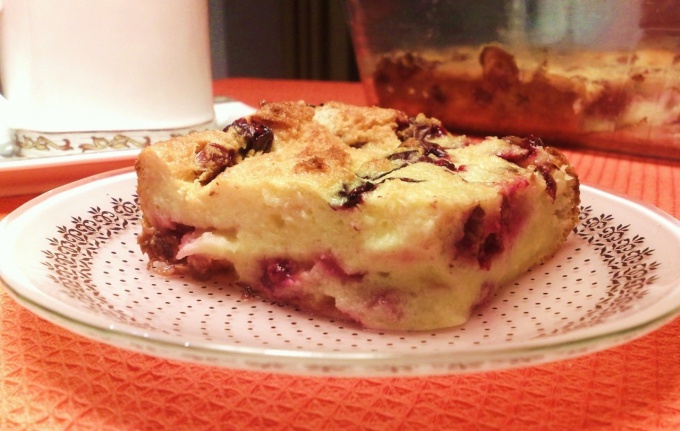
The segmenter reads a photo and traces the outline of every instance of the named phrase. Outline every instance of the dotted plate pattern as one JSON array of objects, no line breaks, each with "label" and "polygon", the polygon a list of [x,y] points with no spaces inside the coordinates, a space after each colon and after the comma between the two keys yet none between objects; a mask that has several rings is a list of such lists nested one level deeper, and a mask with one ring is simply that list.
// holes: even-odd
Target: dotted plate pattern
[{"label": "dotted plate pattern", "polygon": [[[678,273],[668,247],[679,249],[678,222],[647,208],[588,187],[582,190],[584,201],[576,229],[556,255],[501,290],[486,306],[479,308],[465,325],[444,330],[415,332],[368,331],[349,323],[308,315],[293,307],[246,296],[242,289],[221,278],[201,282],[185,276],[166,277],[148,269],[146,256],[141,253],[136,239],[141,229],[134,173],[104,176],[100,181],[71,186],[51,200],[37,203],[23,218],[45,218],[50,211],[66,213],[62,222],[41,229],[50,234],[31,242],[30,280],[4,275],[15,299],[38,314],[72,330],[110,344],[165,357],[238,368],[308,374],[359,375],[404,375],[470,372],[530,365],[581,355],[626,342],[662,325],[679,311]],[[649,217],[661,217],[666,224],[656,231],[647,227]],[[676,242],[661,245],[663,254],[654,245],[662,237]],[[632,218],[620,209],[639,211]],[[27,266],[19,262],[12,267]]]}]

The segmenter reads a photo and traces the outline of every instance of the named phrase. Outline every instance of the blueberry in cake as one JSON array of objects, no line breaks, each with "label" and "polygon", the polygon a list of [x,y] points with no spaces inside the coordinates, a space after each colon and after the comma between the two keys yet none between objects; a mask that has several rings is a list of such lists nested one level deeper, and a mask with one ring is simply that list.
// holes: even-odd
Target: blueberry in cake
[{"label": "blueberry in cake", "polygon": [[137,161],[138,191],[144,226],[138,240],[152,267],[167,274],[186,273],[202,278],[230,272],[239,286],[268,300],[294,305],[307,312],[355,322],[366,328],[394,330],[423,330],[449,327],[465,323],[474,308],[488,301],[497,289],[555,253],[575,225],[578,216],[579,188],[577,176],[563,155],[533,136],[477,139],[450,135],[438,120],[419,115],[413,118],[393,109],[354,106],[333,102],[314,107],[302,102],[264,103],[256,113],[238,120],[222,130],[196,133],[144,148]]}]

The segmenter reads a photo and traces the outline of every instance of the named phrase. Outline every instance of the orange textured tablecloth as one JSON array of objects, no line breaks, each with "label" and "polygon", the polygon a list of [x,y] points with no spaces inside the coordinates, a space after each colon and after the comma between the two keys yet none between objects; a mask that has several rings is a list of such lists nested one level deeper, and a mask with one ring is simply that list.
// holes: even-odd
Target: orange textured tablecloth
[{"label": "orange textured tablecloth", "polygon": [[[450,430],[680,430],[680,319],[629,344],[588,356],[535,367],[476,374],[410,378],[335,378],[305,377],[230,370],[161,359],[112,347],[71,333],[45,321],[17,305],[0,288],[0,429],[61,430],[248,430],[271,429],[318,430]],[[655,205],[679,218],[680,214],[680,163],[570,150],[567,154],[583,182],[620,192]],[[266,101],[302,99],[312,103],[334,100],[366,104],[360,84],[232,78],[215,82],[215,94],[227,95],[253,105]],[[0,198],[0,217],[5,215],[32,196]]]}]

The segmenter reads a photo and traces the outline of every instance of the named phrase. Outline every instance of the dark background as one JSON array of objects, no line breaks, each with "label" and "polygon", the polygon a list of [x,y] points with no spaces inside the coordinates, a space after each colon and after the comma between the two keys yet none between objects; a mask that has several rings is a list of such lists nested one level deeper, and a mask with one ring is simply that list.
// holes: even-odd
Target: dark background
[{"label": "dark background", "polygon": [[231,77],[247,77],[357,81],[358,77],[351,40],[346,21],[344,0],[209,0],[210,12],[212,67],[214,78]]}]

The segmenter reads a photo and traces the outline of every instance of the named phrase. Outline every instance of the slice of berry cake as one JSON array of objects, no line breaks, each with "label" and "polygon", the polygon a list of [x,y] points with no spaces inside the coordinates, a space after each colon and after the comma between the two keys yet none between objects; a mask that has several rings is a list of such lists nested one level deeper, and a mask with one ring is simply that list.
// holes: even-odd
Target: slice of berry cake
[{"label": "slice of berry cake", "polygon": [[497,289],[553,254],[577,223],[579,196],[578,179],[564,157],[557,150],[542,146],[540,139],[511,137],[476,140],[450,135],[435,118],[409,117],[397,110],[351,106],[333,102],[318,106],[291,102],[263,104],[257,112],[234,122],[224,130],[196,133],[144,148],[137,161],[138,193],[143,215],[143,230],[138,239],[152,266],[169,274],[180,272],[203,278],[231,271],[237,285],[268,300],[294,305],[308,312],[356,322],[369,329],[419,330],[449,327],[466,322],[474,307],[487,302]]}]

